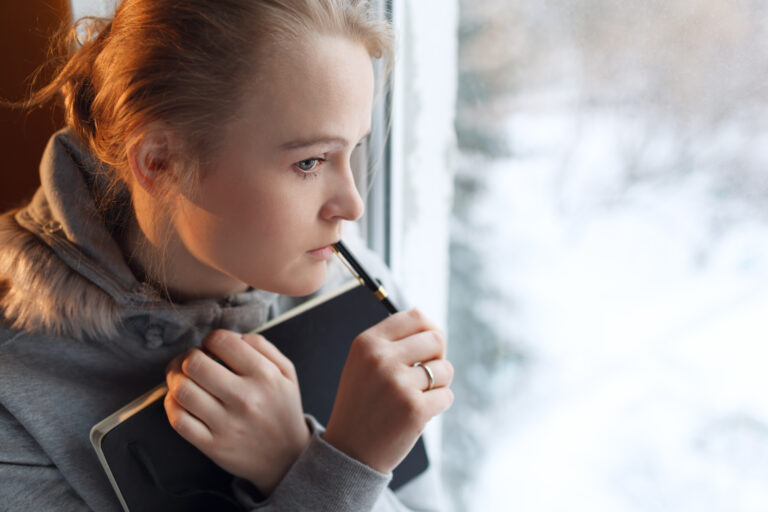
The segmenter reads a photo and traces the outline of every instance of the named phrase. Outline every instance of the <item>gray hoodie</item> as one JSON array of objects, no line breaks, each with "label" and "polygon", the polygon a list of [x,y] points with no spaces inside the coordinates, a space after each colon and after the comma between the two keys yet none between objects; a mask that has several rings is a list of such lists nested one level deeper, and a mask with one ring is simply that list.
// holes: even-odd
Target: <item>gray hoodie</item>
[{"label": "gray hoodie", "polygon": [[[134,277],[110,232],[115,216],[101,216],[93,201],[107,186],[93,159],[68,129],[53,135],[41,162],[41,187],[26,208],[0,215],[0,511],[120,511],[120,505],[89,442],[89,430],[94,424],[163,380],[165,364],[177,354],[199,344],[208,332],[219,327],[245,333],[303,300],[255,290],[216,300],[202,300],[179,304],[171,303]],[[242,494],[243,502],[257,511],[377,511],[438,510],[440,495],[436,469],[432,467],[394,493],[387,486],[392,474],[382,474],[336,450],[322,439],[323,428],[308,416],[313,439],[266,502],[254,503]],[[385,267],[371,254],[353,243],[353,248],[373,273],[387,278]],[[339,266],[331,263],[324,291],[349,278]]]}]

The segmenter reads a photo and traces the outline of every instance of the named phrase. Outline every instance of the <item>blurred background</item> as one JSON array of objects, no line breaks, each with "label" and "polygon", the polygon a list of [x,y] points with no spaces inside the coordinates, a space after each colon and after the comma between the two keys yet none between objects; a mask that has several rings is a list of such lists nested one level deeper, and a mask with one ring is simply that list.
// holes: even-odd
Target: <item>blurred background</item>
[{"label": "blurred background", "polygon": [[451,230],[449,323],[451,359],[457,366],[456,402],[444,420],[446,476],[457,510],[564,511],[768,511],[768,244],[768,2],[760,0],[552,0],[460,0],[458,23],[457,145]]},{"label": "blurred background", "polygon": [[[449,357],[456,367],[454,407],[429,427],[435,463],[443,467],[447,511],[742,512],[768,511],[768,86],[768,2],[760,0],[372,0],[379,14],[393,19],[398,39],[395,80],[384,106],[377,105],[374,133],[385,133],[391,117],[391,138],[371,150],[382,168],[372,186],[367,216],[369,243],[387,259],[413,302],[449,331]],[[2,97],[21,100],[30,85],[22,79],[45,58],[46,38],[70,9],[65,0],[2,4]],[[3,111],[3,155],[27,154],[30,163],[5,163],[2,172],[1,209],[20,203],[34,191],[36,162],[47,137],[61,123],[60,112],[45,110],[34,113],[46,125]],[[111,15],[115,0],[74,0],[71,15]]]}]

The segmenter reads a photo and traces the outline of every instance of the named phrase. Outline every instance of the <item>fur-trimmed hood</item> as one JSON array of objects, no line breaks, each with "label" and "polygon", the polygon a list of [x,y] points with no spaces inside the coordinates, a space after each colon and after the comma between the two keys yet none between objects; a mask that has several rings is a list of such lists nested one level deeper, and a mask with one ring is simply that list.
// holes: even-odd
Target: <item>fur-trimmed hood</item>
[{"label": "fur-trimmed hood", "polygon": [[[25,208],[0,214],[0,323],[19,331],[78,339],[105,340],[136,336],[145,343],[141,350],[182,343],[189,345],[197,343],[212,329],[220,328],[243,332],[253,330],[271,317],[303,301],[306,297],[293,298],[261,290],[252,290],[219,299],[205,299],[180,304],[170,302],[147,284],[139,281],[131,271],[112,233],[116,218],[122,218],[125,212],[118,211],[102,216],[94,201],[103,197],[109,184],[103,170],[70,129],[64,129],[51,136],[40,165],[41,186]],[[392,282],[389,270],[353,231],[344,239],[369,271],[385,282],[395,303],[407,304]],[[330,263],[325,284],[317,293],[326,292],[351,277],[345,268],[335,260]]]},{"label": "fur-trimmed hood", "polygon": [[127,322],[141,330],[148,344],[158,345],[217,327],[242,331],[252,329],[265,321],[277,294],[254,290],[218,300],[203,300],[178,305],[167,301],[146,284],[139,282],[131,271],[93,200],[106,189],[106,180],[95,161],[70,130],[65,129],[53,135],[47,146],[40,166],[41,186],[27,207],[0,215],[0,319],[15,329],[55,336],[98,339],[113,338]]},{"label": "fur-trimmed hood", "polygon": [[[204,336],[217,327],[245,333],[261,325],[266,319],[306,300],[255,290],[227,297],[172,304],[134,277],[112,235],[113,214],[100,215],[93,201],[104,193],[98,168],[70,132],[65,130],[52,137],[41,164],[42,185],[29,205],[22,209],[0,215],[0,456],[3,479],[0,485],[0,500],[19,510],[21,502],[34,502],[30,509],[83,509],[116,512],[121,508],[94,452],[88,434],[95,424],[163,380],[163,368],[178,354],[200,343]],[[355,489],[375,497],[387,484],[386,474],[363,475],[361,464],[326,446],[311,443],[292,469],[286,494],[302,495],[318,474],[344,476],[342,489]],[[357,240],[345,238],[367,269],[388,284],[385,266]],[[351,277],[336,261],[330,267],[322,293]],[[413,489],[430,493],[437,483],[421,477]]]}]

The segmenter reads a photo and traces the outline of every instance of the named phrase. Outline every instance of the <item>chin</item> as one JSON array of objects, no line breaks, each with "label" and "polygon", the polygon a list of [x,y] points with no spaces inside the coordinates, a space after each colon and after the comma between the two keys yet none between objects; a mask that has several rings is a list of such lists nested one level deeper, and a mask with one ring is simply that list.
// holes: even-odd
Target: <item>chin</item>
[{"label": "chin", "polygon": [[284,295],[298,297],[309,295],[318,291],[326,281],[326,265],[322,265],[320,270],[316,269],[309,273],[291,276],[286,282],[275,283],[271,287],[263,289]]}]

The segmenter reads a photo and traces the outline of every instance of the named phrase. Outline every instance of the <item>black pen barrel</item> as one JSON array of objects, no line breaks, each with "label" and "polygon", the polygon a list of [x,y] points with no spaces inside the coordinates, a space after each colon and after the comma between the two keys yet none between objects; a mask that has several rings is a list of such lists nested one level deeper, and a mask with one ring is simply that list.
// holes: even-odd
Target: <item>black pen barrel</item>
[{"label": "black pen barrel", "polygon": [[349,265],[363,282],[368,289],[377,297],[391,314],[397,313],[398,311],[388,298],[386,292],[381,284],[371,278],[343,243],[341,240],[333,245]]}]

